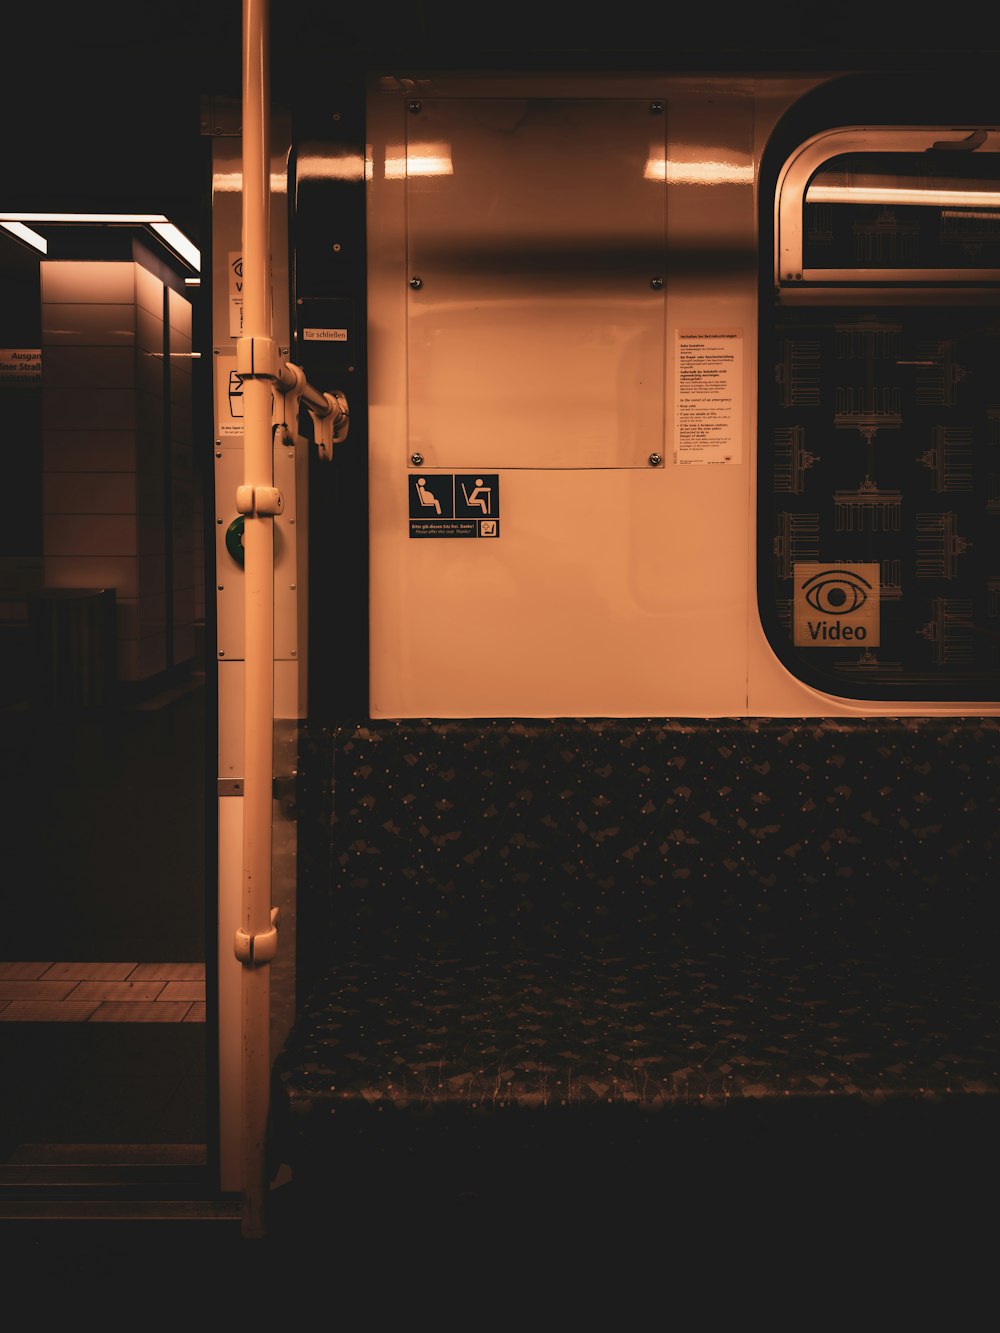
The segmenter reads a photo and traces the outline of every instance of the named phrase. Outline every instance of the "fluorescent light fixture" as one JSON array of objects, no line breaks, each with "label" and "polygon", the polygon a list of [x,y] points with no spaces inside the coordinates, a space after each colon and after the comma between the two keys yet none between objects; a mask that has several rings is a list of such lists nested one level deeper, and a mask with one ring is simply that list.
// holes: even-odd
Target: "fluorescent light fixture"
[{"label": "fluorescent light fixture", "polygon": [[18,221],[4,219],[0,223],[3,227],[14,236],[38,250],[45,255],[48,248],[46,239],[35,231]]},{"label": "fluorescent light fixture", "polygon": [[166,220],[150,222],[151,229],[163,239],[167,244],[171,248],[190,264],[192,268],[199,270],[201,262],[200,252],[176,225]]},{"label": "fluorescent light fixture", "polygon": [[805,203],[850,203],[889,204],[946,207],[993,208],[1000,206],[1000,191],[926,189],[875,186],[809,185],[805,198]]},{"label": "fluorescent light fixture", "polygon": [[166,221],[165,215],[159,214],[68,213],[12,212],[4,212],[2,218],[28,222],[51,223],[104,223],[145,224],[155,221]]},{"label": "fluorescent light fixture", "polygon": [[[200,271],[201,261],[200,252],[183,232],[163,214],[61,213],[6,212],[0,215],[0,224],[13,231],[12,224],[38,223],[61,224],[74,223],[95,224],[143,225],[148,227],[159,235],[161,239],[193,268]],[[35,244],[26,234],[23,239]],[[39,235],[38,241],[44,241]]]}]

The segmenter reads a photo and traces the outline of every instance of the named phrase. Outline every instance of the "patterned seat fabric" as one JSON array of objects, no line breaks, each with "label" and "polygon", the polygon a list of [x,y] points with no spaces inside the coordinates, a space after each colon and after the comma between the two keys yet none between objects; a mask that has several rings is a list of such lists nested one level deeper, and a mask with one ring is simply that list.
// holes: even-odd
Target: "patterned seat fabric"
[{"label": "patterned seat fabric", "polygon": [[996,1093],[998,1009],[991,905],[995,892],[998,727],[995,720],[910,719],[849,723],[835,721],[383,723],[303,731],[301,742],[299,930],[303,1004],[273,1070],[273,1159],[291,1161],[351,1116],[362,1127],[381,1111],[502,1119],[502,1112],[668,1108],[839,1098],[872,1104]]}]

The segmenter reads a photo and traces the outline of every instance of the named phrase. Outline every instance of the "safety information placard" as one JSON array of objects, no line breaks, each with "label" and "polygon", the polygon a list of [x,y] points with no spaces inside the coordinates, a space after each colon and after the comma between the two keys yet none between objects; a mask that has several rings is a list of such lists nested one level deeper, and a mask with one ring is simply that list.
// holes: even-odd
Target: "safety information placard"
[{"label": "safety information placard", "polygon": [[500,538],[499,474],[475,474],[413,473],[408,476],[410,538]]},{"label": "safety information placard", "polygon": [[676,332],[674,401],[675,407],[674,464],[731,464],[742,462],[742,418],[743,336],[739,329]]},{"label": "safety information placard", "polygon": [[222,352],[214,357],[217,424],[217,433],[220,438],[243,436],[243,383],[241,375],[237,372],[235,352]]}]

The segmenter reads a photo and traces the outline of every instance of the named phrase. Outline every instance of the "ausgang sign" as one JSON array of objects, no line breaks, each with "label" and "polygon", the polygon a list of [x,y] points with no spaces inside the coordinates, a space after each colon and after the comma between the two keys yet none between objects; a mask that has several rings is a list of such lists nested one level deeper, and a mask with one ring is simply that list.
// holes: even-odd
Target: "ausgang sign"
[{"label": "ausgang sign", "polygon": [[806,647],[874,647],[880,644],[880,596],[878,563],[798,562],[794,566],[794,596],[793,607],[794,645]]},{"label": "ausgang sign", "polygon": [[41,349],[0,349],[0,384],[27,384],[39,382],[41,376]]}]

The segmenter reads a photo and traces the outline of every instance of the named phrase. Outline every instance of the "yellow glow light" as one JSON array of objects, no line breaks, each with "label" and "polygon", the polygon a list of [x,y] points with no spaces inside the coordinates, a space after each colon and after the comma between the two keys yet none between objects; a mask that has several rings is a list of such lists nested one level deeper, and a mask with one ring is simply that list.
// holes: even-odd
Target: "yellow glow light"
[{"label": "yellow glow light", "polygon": [[349,181],[359,181],[365,179],[365,161],[360,153],[336,152],[328,154],[309,154],[299,157],[297,163],[297,176],[301,179],[335,179]]},{"label": "yellow glow light", "polygon": [[700,160],[684,162],[656,157],[649,157],[645,165],[643,179],[675,185],[707,185],[752,184],[754,179],[753,164],[711,160]]},{"label": "yellow glow light", "polygon": [[[200,252],[185,234],[163,214],[72,213],[5,212],[0,217],[0,224],[18,235],[11,224],[44,223],[64,224],[69,223],[98,224],[145,225],[161,236],[164,241],[192,267],[199,270],[201,261]],[[41,249],[34,240],[28,242]],[[22,234],[22,239],[29,240],[28,236]]]},{"label": "yellow glow light", "polygon": [[415,143],[407,147],[393,146],[387,148],[385,162],[385,176],[387,180],[418,176],[437,176],[454,174],[449,143]]},{"label": "yellow glow light", "polygon": [[1000,192],[975,190],[931,189],[874,186],[813,185],[807,189],[805,203],[857,203],[915,205],[946,207],[964,206],[986,208],[1000,206]]},{"label": "yellow glow light", "polygon": [[21,222],[12,220],[3,220],[0,224],[9,232],[45,255],[48,248],[46,239]]},{"label": "yellow glow light", "polygon": [[[242,189],[242,172],[237,171],[218,172],[213,175],[213,187],[216,192],[227,193],[240,193]],[[270,192],[274,194],[287,194],[287,183],[286,176],[281,173],[271,173],[269,184]]]},{"label": "yellow glow light", "polygon": [[152,230],[161,236],[163,240],[195,269],[199,271],[201,262],[200,252],[186,236],[174,224],[167,221],[150,223]]}]

